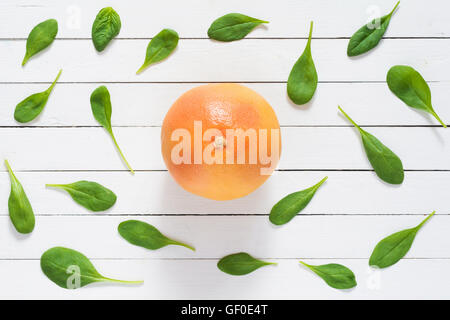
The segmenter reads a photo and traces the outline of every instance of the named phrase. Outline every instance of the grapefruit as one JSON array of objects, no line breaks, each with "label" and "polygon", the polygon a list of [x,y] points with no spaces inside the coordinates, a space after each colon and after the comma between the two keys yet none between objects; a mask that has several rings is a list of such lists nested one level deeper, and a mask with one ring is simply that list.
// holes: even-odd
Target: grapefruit
[{"label": "grapefruit", "polygon": [[200,86],[187,91],[170,108],[163,122],[161,137],[162,156],[171,175],[181,187],[194,194],[214,200],[229,200],[242,197],[252,192],[265,182],[277,166],[281,152],[281,139],[279,123],[273,109],[263,97],[251,89],[237,84],[211,84]]}]

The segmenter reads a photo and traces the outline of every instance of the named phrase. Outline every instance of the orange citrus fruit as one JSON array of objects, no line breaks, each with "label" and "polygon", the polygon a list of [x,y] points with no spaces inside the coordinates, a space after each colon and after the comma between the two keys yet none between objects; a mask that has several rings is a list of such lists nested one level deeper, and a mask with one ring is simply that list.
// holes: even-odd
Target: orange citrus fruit
[{"label": "orange citrus fruit", "polygon": [[203,197],[216,200],[229,200],[244,196],[252,192],[264,183],[276,167],[281,153],[281,140],[279,123],[273,109],[263,97],[249,88],[236,84],[210,84],[194,88],[186,92],[172,105],[163,122],[161,136],[162,154],[168,170],[173,177],[185,190]]}]

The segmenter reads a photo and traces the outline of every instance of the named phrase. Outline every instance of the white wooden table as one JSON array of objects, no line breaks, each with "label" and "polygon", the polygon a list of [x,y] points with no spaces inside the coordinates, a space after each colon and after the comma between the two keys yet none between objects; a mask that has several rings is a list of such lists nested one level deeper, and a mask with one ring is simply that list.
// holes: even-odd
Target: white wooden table
[{"label": "white wooden table", "polygon": [[[18,236],[9,220],[7,206],[10,184],[5,167],[0,174],[0,298],[56,298],[61,299],[102,298],[197,299],[406,298],[450,298],[450,239],[449,235],[450,133],[426,115],[411,110],[391,94],[385,82],[387,70],[394,64],[413,65],[429,81],[436,110],[444,120],[450,121],[450,25],[448,0],[403,0],[379,48],[360,58],[351,59],[346,56],[347,39],[378,10],[378,16],[389,12],[395,4],[395,0],[293,0],[289,1],[255,0],[124,1],[118,0],[1,0],[0,8],[0,159],[7,158],[25,187],[36,214],[36,230],[29,236]],[[282,126],[283,152],[279,169],[262,188],[244,198],[227,202],[213,202],[187,193],[174,182],[166,170],[160,154],[160,126],[166,112],[176,98],[189,88],[208,82],[240,82],[260,92],[273,105]],[[40,270],[39,259],[44,250],[54,246],[65,246],[81,251],[90,258],[101,273],[116,278],[146,280],[143,286],[94,285],[73,291],[61,289],[47,279]],[[357,133],[337,112],[338,104],[400,156],[406,169],[405,183],[400,187],[387,186],[375,177],[363,152]],[[304,49],[310,19],[315,21],[312,49],[320,81],[314,100],[308,106],[296,107],[287,99],[285,83],[292,65]],[[434,209],[438,213],[420,233],[406,259],[386,270],[378,271],[368,268],[368,258],[375,244],[385,235],[417,224]],[[114,190],[118,196],[117,204],[107,213],[92,214],[77,205],[64,193],[44,188],[45,183],[68,183],[82,179],[97,181]],[[198,250],[194,253],[180,247],[167,247],[154,252],[130,245],[118,236],[117,225],[125,219],[140,219],[155,225],[166,234],[194,245]],[[206,31],[213,20],[228,12],[239,12],[270,21],[267,26],[258,28],[243,41],[224,43],[207,40]],[[273,204],[286,194],[309,187],[326,175],[329,179],[306,209],[288,225],[277,229],[268,222],[268,214]],[[118,141],[137,173],[133,177],[127,172],[108,135],[94,120],[90,110],[89,97],[92,90],[105,83],[112,95],[114,129]],[[181,37],[177,50],[170,58],[136,77],[135,72],[142,63],[149,39],[166,26],[175,29]],[[344,264],[356,272],[358,288],[345,292],[331,289],[320,279],[299,265],[299,258],[313,264],[336,262]],[[95,51],[90,38],[91,25],[99,9],[111,5],[122,18],[122,29],[118,38],[101,55]],[[29,94],[44,90],[56,75],[60,67],[63,73],[42,115],[26,127],[19,126],[13,119],[14,106]],[[57,18],[60,32],[50,49],[21,67],[26,37],[33,26],[48,18]],[[279,262],[279,266],[263,268],[245,277],[231,277],[216,269],[217,259],[237,251],[246,251],[259,258]]]}]

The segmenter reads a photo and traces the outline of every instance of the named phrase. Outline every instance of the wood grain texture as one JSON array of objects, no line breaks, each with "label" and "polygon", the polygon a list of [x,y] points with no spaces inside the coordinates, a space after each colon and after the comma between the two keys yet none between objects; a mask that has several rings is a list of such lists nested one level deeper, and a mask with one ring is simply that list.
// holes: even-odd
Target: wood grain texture
[{"label": "wood grain texture", "polygon": [[[4,247],[0,254],[0,259],[39,259],[43,251],[54,246],[75,247],[92,258],[101,259],[218,259],[229,254],[244,251],[266,259],[319,258],[351,258],[368,259],[377,242],[391,233],[418,225],[426,216],[299,216],[283,227],[276,227],[270,223],[267,216],[193,216],[169,217],[165,216],[147,217],[129,215],[118,217],[86,214],[79,216],[38,216],[36,224],[37,228],[30,237],[22,237],[19,245],[12,226],[5,215],[0,218],[0,241]],[[179,246],[170,246],[154,251],[132,245],[119,236],[117,228],[120,223],[128,219],[144,221],[153,225],[166,235],[196,247],[195,252]],[[435,216],[417,236],[415,244],[407,256],[409,258],[446,258],[450,249],[450,239],[442,237],[450,223],[450,216]],[[429,243],[440,243],[429,247]],[[236,232],[236,230],[245,230],[245,232]]]},{"label": "wood grain texture", "polygon": [[[3,142],[0,152],[0,157],[9,159],[14,170],[124,170],[124,166],[107,132],[102,128],[0,128],[0,138]],[[279,169],[315,169],[334,169],[367,170],[371,168],[363,149],[358,132],[352,127],[337,128],[286,127],[281,129],[283,148]],[[403,161],[406,170],[450,170],[450,148],[444,142],[450,138],[450,131],[439,127],[427,128],[399,128],[395,127],[383,128],[378,127],[367,130],[391,148]],[[134,170],[166,170],[160,151],[160,128],[152,127],[121,127],[114,130],[116,137]],[[40,155],[33,157],[23,157],[23,149],[29,154]],[[352,109],[347,108],[346,111],[351,114]],[[343,123],[348,123],[343,119]]]},{"label": "wood grain texture", "polygon": [[[97,214],[101,216],[106,215],[178,215],[182,214],[193,215],[267,215],[274,204],[286,195],[313,185],[325,176],[330,177],[305,209],[302,214],[333,215],[358,215],[425,214],[435,210],[440,214],[449,214],[447,192],[450,188],[450,172],[407,172],[404,184],[400,187],[389,186],[379,180],[373,172],[349,172],[345,171],[327,172],[322,171],[312,172],[276,172],[264,185],[249,196],[231,201],[214,201],[190,194],[177,185],[168,172],[139,172],[134,176],[125,171],[121,172],[17,172],[17,176],[24,186],[37,215],[92,215],[72,201],[70,197],[61,191],[45,188],[45,183],[70,183],[81,179],[97,181],[114,191],[118,196],[117,204],[106,212]],[[0,201],[6,202],[9,194],[10,186],[6,173],[0,173]],[[4,205],[0,210],[0,215],[7,215],[7,209]],[[245,228],[236,230],[245,233]]]}]

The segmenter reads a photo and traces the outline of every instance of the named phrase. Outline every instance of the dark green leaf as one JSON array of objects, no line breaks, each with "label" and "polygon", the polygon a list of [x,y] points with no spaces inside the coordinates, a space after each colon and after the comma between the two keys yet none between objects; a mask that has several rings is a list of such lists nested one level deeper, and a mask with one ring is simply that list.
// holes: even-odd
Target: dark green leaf
[{"label": "dark green leaf", "polygon": [[432,107],[431,96],[431,92],[429,86],[420,74],[420,73],[411,67],[398,65],[391,68],[387,75],[387,82],[390,89],[394,94],[406,104],[411,107],[431,114],[440,122],[443,127],[447,127],[445,123],[441,120]]},{"label": "dark green leaf", "polygon": [[66,289],[76,289],[95,282],[107,282],[129,284],[139,284],[144,281],[125,281],[107,278],[98,273],[98,272],[88,258],[79,252],[71,249],[60,247],[55,247],[46,251],[41,257],[40,263],[43,273],[52,281],[59,286]]},{"label": "dark green leaf", "polygon": [[217,265],[220,270],[231,275],[236,275],[236,276],[248,274],[264,266],[271,265],[276,265],[276,263],[272,263],[259,260],[254,258],[246,253],[235,253],[237,254],[232,254],[225,257],[220,260]]},{"label": "dark green leaf", "polygon": [[361,128],[339,107],[339,109],[345,116],[360,132],[364,148],[369,161],[379,178],[384,181],[391,184],[401,184],[404,179],[404,171],[402,162],[399,157],[383,144],[375,137]]},{"label": "dark green leaf", "polygon": [[112,130],[111,119],[112,112],[112,108],[109,91],[105,86],[100,86],[92,93],[90,98],[91,106],[92,111],[95,119],[104,127],[111,137],[124,162],[132,174],[134,174],[134,171],[129,164],[121,150],[116,140]]},{"label": "dark green leaf", "polygon": [[7,160],[5,160],[5,164],[8,170],[10,176],[11,184],[11,190],[8,202],[9,215],[14,226],[19,233],[27,234],[32,232],[35,226],[35,217],[30,203],[21,184],[16,177],[13,172]]},{"label": "dark green leaf", "polygon": [[49,88],[45,91],[31,95],[19,103],[16,107],[14,115],[15,120],[21,123],[25,123],[33,120],[41,113],[44,108],[53,89],[61,74],[62,70],[60,70],[56,78]]},{"label": "dark green leaf", "polygon": [[179,37],[176,31],[169,29],[164,29],[154,37],[150,42],[147,49],[145,60],[143,64],[137,72],[138,74],[145,70],[149,66],[166,58],[174,51],[178,43]]},{"label": "dark green leaf", "polygon": [[214,39],[220,41],[228,42],[242,39],[248,34],[257,26],[263,23],[269,23],[269,22],[253,18],[242,14],[236,13],[231,13],[223,16],[217,19],[213,22],[208,30],[208,34],[209,38]]},{"label": "dark green leaf", "polygon": [[433,212],[423,221],[417,226],[413,228],[404,230],[393,234],[385,238],[378,243],[375,248],[370,258],[369,263],[370,266],[376,266],[380,268],[385,268],[393,265],[403,258],[407,254],[411,247],[417,233],[430,218],[434,216],[435,212]]},{"label": "dark green leaf", "polygon": [[58,30],[58,25],[57,21],[53,19],[49,19],[39,24],[33,28],[28,37],[26,45],[26,53],[21,66],[24,66],[30,58],[46,48],[53,42],[57,34]]},{"label": "dark green leaf", "polygon": [[141,221],[133,220],[129,220],[121,223],[118,228],[119,234],[126,240],[130,243],[150,250],[154,250],[159,249],[168,245],[177,245],[185,247],[195,251],[194,248],[186,244],[170,239],[165,236],[157,229],[153,226],[147,223]]},{"label": "dark green leaf", "polygon": [[398,6],[400,2],[398,2],[394,8],[389,14],[378,19],[374,19],[371,23],[365,25],[356,32],[351,38],[348,45],[347,52],[348,56],[357,56],[367,52],[377,46],[380,41],[383,37],[389,25],[392,16]]},{"label": "dark green leaf", "polygon": [[76,202],[87,209],[95,212],[104,211],[112,207],[115,203],[117,198],[115,194],[110,190],[95,182],[83,181],[79,181],[71,184],[48,184],[45,186],[50,187],[59,188],[64,190],[68,192],[75,202]]},{"label": "dark green leaf", "polygon": [[104,50],[111,40],[119,34],[121,27],[121,22],[120,17],[114,9],[110,7],[107,7],[100,10],[100,11],[97,15],[92,27],[92,39],[96,50],[100,52]]},{"label": "dark green leaf", "polygon": [[305,104],[311,100],[316,90],[318,81],[318,76],[311,53],[311,41],[313,26],[313,22],[311,22],[309,37],[306,48],[291,70],[287,84],[287,92],[289,97],[295,104],[300,105]]},{"label": "dark green leaf", "polygon": [[297,215],[301,211],[307,206],[313,197],[320,186],[326,181],[328,177],[326,177],[315,185],[307,189],[297,192],[290,194],[275,204],[270,213],[269,219],[273,224],[278,225],[282,225],[287,223]]},{"label": "dark green leaf", "polygon": [[339,264],[330,264],[315,266],[309,265],[301,261],[300,263],[309,268],[320,277],[331,287],[337,289],[349,289],[355,287],[357,284],[354,273],[351,270],[344,266]]}]

